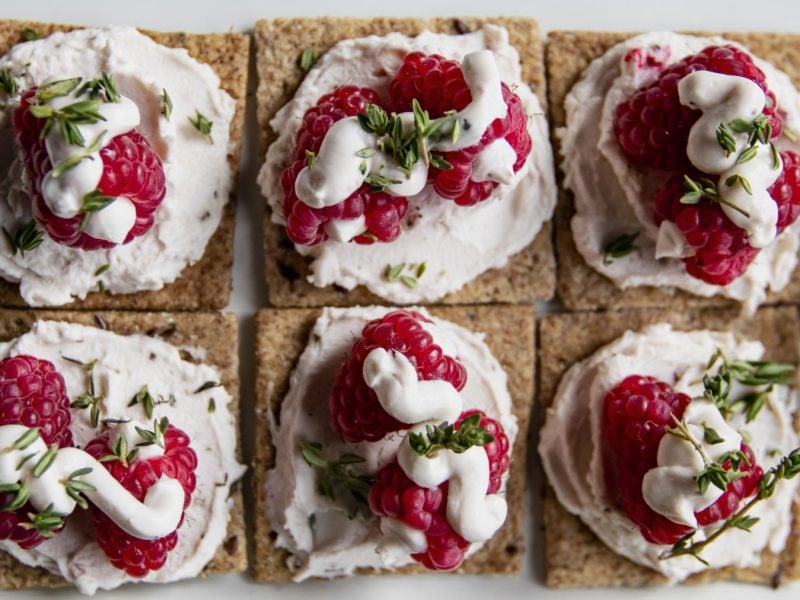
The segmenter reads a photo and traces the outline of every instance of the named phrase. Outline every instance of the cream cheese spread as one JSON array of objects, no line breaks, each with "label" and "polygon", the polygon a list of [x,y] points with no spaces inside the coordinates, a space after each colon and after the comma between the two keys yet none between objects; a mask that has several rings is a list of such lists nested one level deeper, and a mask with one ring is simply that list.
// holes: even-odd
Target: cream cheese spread
[{"label": "cream cheese spread", "polygon": [[[529,118],[528,126],[533,142],[531,154],[522,169],[511,177],[507,172],[508,151],[493,146],[478,170],[482,178],[503,181],[490,198],[471,207],[459,207],[453,201],[439,197],[430,185],[409,199],[409,212],[399,238],[395,242],[364,245],[337,241],[347,236],[336,236],[316,246],[295,246],[298,252],[313,259],[309,281],[319,287],[335,284],[350,289],[362,284],[375,294],[396,303],[410,303],[435,300],[459,288],[487,270],[504,266],[510,257],[529,245],[553,211],[555,204],[555,186],[547,123],[541,105],[521,77],[518,52],[508,43],[508,34],[503,28],[487,25],[483,30],[458,36],[425,32],[414,39],[397,33],[343,41],[324,54],[307,75],[292,101],[282,108],[270,123],[279,136],[269,149],[259,177],[260,186],[272,210],[272,221],[285,225],[281,207],[283,195],[280,178],[294,147],[296,134],[306,110],[315,104],[320,96],[343,84],[371,87],[380,93],[385,89],[406,54],[413,51],[436,53],[461,62],[471,52],[491,50],[502,81],[510,85],[522,100]],[[414,289],[383,278],[386,266],[402,263],[419,264],[426,261],[427,270]]]},{"label": "cream cheese spread", "polygon": [[[657,55],[666,66],[698,52],[709,45],[734,43],[717,37],[695,37],[666,32],[655,32],[637,36],[619,44],[591,63],[566,98],[567,126],[556,133],[562,140],[563,167],[566,185],[574,192],[576,212],[571,224],[575,245],[587,264],[610,279],[619,287],[651,286],[681,289],[700,296],[722,295],[739,301],[752,310],[765,300],[767,290],[779,291],[785,287],[797,263],[797,253],[800,248],[800,224],[796,223],[785,230],[770,244],[762,250],[744,274],[727,286],[710,285],[686,273],[680,257],[688,254],[679,232],[661,232],[655,224],[652,213],[652,199],[667,177],[652,170],[645,175],[629,163],[620,150],[613,128],[615,108],[638,89],[658,78],[659,70],[625,59],[632,50],[644,49]],[[784,115],[784,126],[793,131],[800,129],[800,95],[786,75],[768,63],[754,56],[754,62],[765,74],[768,87],[775,93]],[[603,254],[606,245],[620,235],[641,232],[636,241],[637,251],[623,258],[608,262]],[[792,147],[787,139],[776,140],[779,151]]]},{"label": "cream cheese spread", "polygon": [[[276,450],[275,467],[266,474],[267,517],[277,534],[277,545],[292,553],[288,563],[296,580],[352,575],[357,569],[394,569],[412,563],[411,552],[425,550],[425,538],[397,521],[366,515],[348,498],[341,496],[335,502],[318,493],[315,472],[303,459],[299,447],[306,442],[320,443],[327,458],[335,460],[344,453],[356,453],[364,458],[364,472],[373,474],[394,459],[405,438],[405,432],[391,433],[378,442],[344,443],[328,424],[328,397],[342,361],[368,321],[383,316],[389,309],[377,307],[358,307],[345,309],[325,308],[313,328],[310,339],[290,379],[290,388],[281,405],[279,424],[273,423],[272,439]],[[457,357],[468,371],[466,386],[459,392],[465,409],[476,408],[500,422],[512,443],[518,431],[507,389],[507,377],[483,340],[483,336],[429,315],[424,309],[415,309],[434,322],[424,325],[445,353]],[[471,547],[470,553],[480,548],[479,542]]]},{"label": "cream cheese spread", "polygon": [[[601,423],[604,398],[613,387],[629,375],[652,376],[693,397],[701,396],[703,391],[702,377],[711,358],[719,348],[731,359],[760,360],[765,350],[759,342],[738,340],[733,334],[708,331],[681,332],[673,330],[669,324],[657,324],[636,332],[631,331],[569,368],[562,378],[541,433],[539,451],[545,471],[560,503],[570,512],[576,515],[611,549],[618,554],[662,573],[674,584],[707,567],[690,555],[660,561],[659,556],[670,547],[647,542],[626,514],[611,505],[606,493],[603,470]],[[791,530],[791,511],[797,488],[797,480],[780,482],[771,500],[756,505],[750,514],[761,519],[751,532],[736,530],[726,532],[724,539],[705,548],[702,555],[712,568],[727,566],[747,567],[760,565],[762,549],[781,552]],[[757,462],[765,470],[775,465],[782,455],[799,446],[792,416],[797,407],[796,392],[784,386],[776,386],[755,421],[745,424],[743,416],[737,414],[728,421],[730,427],[740,433],[746,429]],[[695,537],[700,541],[709,532],[701,531]]]},{"label": "cream cheese spread", "polygon": [[[15,78],[19,93],[49,80],[81,77],[88,81],[105,72],[114,77],[120,93],[134,102],[140,114],[138,128],[162,160],[166,181],[167,193],[155,216],[155,225],[146,235],[108,250],[83,251],[55,243],[46,234],[43,243],[33,251],[14,255],[6,243],[0,241],[0,276],[20,285],[20,293],[29,306],[63,305],[98,288],[97,269],[110,264],[102,279],[105,289],[114,294],[159,289],[176,279],[184,268],[200,259],[207,243],[219,224],[233,181],[227,158],[230,144],[228,133],[235,108],[234,100],[220,88],[220,80],[210,67],[191,58],[185,50],[163,47],[131,27],[113,27],[52,34],[47,38],[15,45],[0,61],[0,69],[6,69]],[[26,192],[25,172],[14,148],[13,136],[8,135],[0,152],[0,220],[10,233],[32,220],[31,201]],[[213,122],[211,142],[188,122],[198,111]],[[0,128],[10,128],[10,116],[20,98],[14,97],[0,114]],[[120,236],[114,228],[93,225],[90,220],[88,232],[105,238]],[[117,221],[125,218],[124,203],[115,201],[104,210]],[[169,120],[163,113],[163,93],[167,91],[173,106]]]},{"label": "cream cheese spread", "polygon": [[[65,380],[68,396],[73,399],[89,391],[89,376],[93,377],[96,394],[100,397],[100,419],[149,421],[141,404],[128,405],[145,384],[155,401],[153,416],[158,419],[166,416],[171,423],[188,434],[198,460],[197,485],[178,532],[178,542],[162,569],[150,573],[142,579],[132,578],[112,566],[94,539],[91,527],[86,527],[87,516],[76,514],[67,518],[65,527],[59,534],[30,550],[24,550],[11,541],[0,541],[0,547],[26,565],[44,568],[69,580],[83,593],[92,594],[99,589],[111,589],[130,581],[167,582],[196,576],[212,558],[226,535],[232,501],[229,497],[231,487],[245,471],[235,458],[237,441],[235,419],[230,410],[231,396],[222,386],[196,393],[203,383],[220,381],[219,373],[212,367],[183,360],[178,349],[161,340],[141,335],[121,336],[96,328],[60,322],[40,321],[26,334],[10,342],[0,344],[0,357],[24,354],[51,361]],[[107,429],[92,426],[88,410],[73,409],[71,427],[76,447],[82,447]],[[214,413],[207,410],[211,397],[215,405]],[[111,425],[111,438],[120,434]],[[91,370],[79,363],[89,364],[97,360]]]}]

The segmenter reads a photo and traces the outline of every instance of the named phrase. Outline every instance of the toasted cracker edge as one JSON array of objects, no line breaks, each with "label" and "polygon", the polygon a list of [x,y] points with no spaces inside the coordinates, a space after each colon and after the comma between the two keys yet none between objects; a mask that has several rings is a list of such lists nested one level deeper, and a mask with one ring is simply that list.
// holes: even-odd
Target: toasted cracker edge
[{"label": "toasted cracker edge", "polygon": [[[574,313],[544,317],[540,322],[538,344],[540,401],[544,409],[550,405],[561,377],[569,367],[620,336],[628,329],[638,330],[649,324],[668,321],[677,329],[695,329],[731,330],[744,337],[760,340],[766,347],[768,359],[798,363],[798,319],[795,307],[767,307],[750,319],[741,318],[735,309],[710,308],[685,311],[658,310],[635,310],[601,313]],[[666,579],[656,572],[619,556],[609,549],[575,516],[567,512],[557,501],[551,488],[547,484],[544,496],[546,582],[548,586],[559,588],[657,585],[666,583]],[[763,552],[761,567],[749,569],[727,568],[707,571],[690,578],[687,583],[695,583],[726,580],[774,585],[782,580],[800,578],[800,515],[796,507],[792,534],[783,553],[778,557],[768,551]],[[800,432],[800,412],[794,425]]]},{"label": "toasted cracker edge", "polygon": [[[236,100],[236,111],[230,130],[232,146],[228,157],[232,176],[233,187],[219,226],[210,239],[200,260],[184,269],[176,281],[159,290],[117,295],[94,293],[63,307],[70,310],[125,309],[148,310],[200,310],[221,309],[228,305],[232,286],[232,272],[236,189],[242,138],[250,46],[250,35],[234,33],[197,34],[142,31],[154,40],[166,46],[186,49],[193,58],[210,66],[220,78],[221,86]],[[78,29],[78,26],[11,20],[0,20],[0,55],[4,54],[14,45],[24,41],[21,31],[27,27],[44,37],[54,32]],[[0,279],[0,306],[25,308],[26,304],[19,295],[19,286]]]},{"label": "toasted cracker edge", "polygon": [[[219,370],[224,386],[232,398],[230,409],[237,422],[237,438],[241,446],[241,435],[238,425],[240,396],[238,368],[239,363],[237,346],[238,330],[236,317],[232,314],[216,313],[154,313],[31,311],[0,309],[0,340],[6,341],[27,332],[36,320],[58,320],[105,328],[120,334],[142,333],[158,337],[176,346],[194,346],[204,348],[207,353],[205,361]],[[241,481],[232,488],[233,505],[226,538],[200,576],[244,571],[247,566],[246,539]],[[25,566],[0,550],[0,588],[11,589],[68,586],[68,582],[44,569]],[[241,462],[241,447],[235,451]]]},{"label": "toasted cracker edge", "polygon": [[[510,41],[520,53],[524,80],[533,85],[542,103],[546,107],[542,44],[536,20],[522,17],[462,18],[375,18],[369,19],[317,17],[267,20],[258,21],[255,28],[256,60],[259,77],[257,97],[258,119],[264,146],[274,141],[275,135],[268,123],[278,110],[292,98],[304,75],[297,63],[304,48],[313,47],[320,55],[340,40],[376,34],[380,35],[395,31],[414,36],[425,29],[456,34],[461,26],[473,29],[485,23],[494,23],[508,28]],[[555,262],[552,246],[552,224],[547,222],[529,247],[510,259],[504,268],[487,271],[458,291],[447,295],[440,302],[446,304],[460,304],[501,302],[518,303],[552,298],[555,286]],[[362,285],[349,292],[334,285],[319,289],[307,282],[308,262],[296,252],[282,227],[271,223],[268,207],[264,224],[267,256],[266,269],[270,303],[274,306],[347,306],[359,304],[388,304],[384,300],[369,292]]]},{"label": "toasted cracker edge", "polygon": [[[524,503],[528,433],[534,386],[534,309],[530,306],[466,306],[462,307],[433,307],[429,309],[433,315],[456,323],[470,330],[486,333],[486,343],[509,376],[509,390],[520,429],[514,445],[511,472],[507,493],[509,511],[508,522],[483,549],[464,563],[457,573],[512,575],[519,572],[524,551]],[[292,574],[285,563],[289,553],[274,546],[275,536],[267,522],[264,486],[266,472],[274,463],[274,454],[269,427],[270,413],[277,419],[282,400],[288,390],[290,376],[305,346],[314,323],[322,311],[318,309],[266,309],[259,312],[256,319],[257,327],[256,453],[254,460],[255,519],[254,554],[251,558],[251,573],[256,580],[264,582],[289,581]],[[403,573],[426,573],[422,567],[413,566],[399,570]]]},{"label": "toasted cracker edge", "polygon": [[[636,33],[569,31],[553,31],[548,34],[545,51],[551,135],[558,165],[559,199],[554,220],[557,267],[557,293],[564,305],[571,309],[631,308],[638,307],[668,307],[675,308],[731,305],[734,301],[720,297],[703,298],[684,291],[650,287],[617,288],[613,282],[587,265],[575,246],[569,225],[575,210],[572,192],[565,189],[560,164],[563,159],[559,140],[555,134],[556,129],[565,125],[564,100],[571,88],[579,79],[590,62],[618,43],[638,34]],[[800,84],[800,35],[772,33],[722,33],[724,37],[744,44],[756,55],[771,62],[789,75],[796,86]],[[796,269],[788,286],[778,294],[768,294],[768,303],[800,303],[800,269]]]}]

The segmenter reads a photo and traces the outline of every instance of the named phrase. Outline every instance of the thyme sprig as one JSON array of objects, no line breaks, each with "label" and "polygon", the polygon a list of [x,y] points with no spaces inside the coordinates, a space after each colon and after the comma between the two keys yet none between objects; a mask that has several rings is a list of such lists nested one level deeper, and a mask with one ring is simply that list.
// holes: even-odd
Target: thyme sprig
[{"label": "thyme sprig", "polygon": [[0,88],[6,95],[10,97],[15,95],[18,88],[16,80],[9,70],[5,69],[0,69]]},{"label": "thyme sprig", "polygon": [[164,435],[169,427],[169,419],[165,416],[158,420],[153,421],[153,430],[147,430],[136,426],[135,429],[143,441],[136,444],[137,447],[144,447],[152,445],[156,445],[162,448],[165,448]]},{"label": "thyme sprig", "polygon": [[162,88],[162,93],[161,97],[162,103],[161,113],[165,118],[166,122],[170,120],[173,110],[173,104],[171,98],[167,92],[166,89]]},{"label": "thyme sprig", "polygon": [[[690,443],[702,459],[704,466],[703,470],[695,477],[700,495],[704,495],[712,484],[723,492],[727,489],[728,484],[741,478],[747,474],[739,470],[742,464],[749,464],[747,457],[740,450],[736,450],[724,453],[718,460],[712,460],[701,443],[692,434],[684,420],[680,420],[673,414],[672,417],[675,427],[667,429],[667,433]],[[724,441],[715,430],[704,426],[704,438],[710,437],[716,441],[712,443],[720,443]],[[731,468],[727,469],[723,466],[727,461],[731,461]]]},{"label": "thyme sprig", "polygon": [[603,262],[606,265],[610,265],[615,259],[624,257],[639,249],[635,242],[639,235],[639,232],[629,234],[623,234],[614,239],[607,244],[604,249]]},{"label": "thyme sprig", "polygon": [[108,462],[119,461],[123,467],[127,467],[136,460],[139,449],[135,447],[133,448],[129,448],[129,444],[125,435],[120,435],[113,447],[111,453],[101,456],[99,462],[103,463]]},{"label": "thyme sprig", "polygon": [[359,455],[348,453],[342,454],[337,461],[332,462],[325,458],[322,452],[322,444],[314,442],[307,442],[300,445],[301,455],[306,463],[320,472],[318,490],[320,494],[333,500],[337,499],[337,488],[343,488],[349,492],[350,496],[360,504],[368,505],[369,492],[374,478],[366,474],[356,472],[349,466],[364,463],[365,459]]},{"label": "thyme sprig", "polygon": [[45,119],[41,132],[40,137],[44,138],[54,126],[58,126],[63,137],[69,144],[81,147],[85,147],[86,142],[78,126],[84,124],[93,124],[107,119],[99,112],[99,101],[95,99],[85,99],[76,101],[59,109],[47,104],[30,104],[29,109],[30,113],[38,119]]},{"label": "thyme sprig", "polygon": [[35,220],[31,219],[28,223],[18,228],[12,235],[3,225],[2,230],[4,235],[12,250],[12,257],[19,253],[23,258],[26,252],[31,252],[40,246],[44,239],[44,234],[37,229]]},{"label": "thyme sprig", "polygon": [[45,509],[36,513],[28,513],[29,522],[20,524],[24,528],[31,528],[36,530],[38,534],[45,538],[53,537],[57,531],[63,527],[64,523],[64,518],[53,510],[53,504],[49,503]]},{"label": "thyme sprig", "polygon": [[387,264],[384,270],[383,276],[386,281],[392,283],[399,282],[411,289],[415,289],[419,284],[419,279],[424,275],[427,270],[427,260],[420,263],[400,263],[395,265]]},{"label": "thyme sprig", "polygon": [[[103,144],[103,138],[109,131],[105,130],[98,134],[92,143],[83,152],[72,154],[55,166],[52,172],[52,177],[56,178],[61,176],[66,171],[76,166],[85,159],[91,159],[93,154],[102,148]],[[84,203],[88,195],[88,193],[84,198]]]},{"label": "thyme sprig", "polygon": [[195,118],[187,117],[187,118],[192,125],[199,133],[205,137],[210,144],[213,144],[213,140],[211,133],[213,126],[213,122],[201,113],[196,110]]},{"label": "thyme sprig", "polygon": [[[765,361],[743,361],[739,360],[729,361],[720,348],[709,361],[707,370],[712,369],[716,364],[721,363],[715,375],[706,374],[703,378],[704,392],[702,397],[714,403],[726,421],[736,412],[744,413],[747,424],[757,417],[774,385],[790,385],[794,383],[795,365],[784,363]],[[730,398],[733,381],[749,386],[766,386],[735,399]]]},{"label": "thyme sprig", "polygon": [[797,448],[782,458],[778,464],[763,474],[758,483],[758,491],[755,496],[704,540],[695,542],[693,538],[697,530],[685,536],[669,549],[661,554],[659,558],[663,560],[686,555],[692,556],[704,564],[709,565],[701,556],[702,551],[727,531],[734,528],[749,531],[760,520],[756,517],[751,517],[747,514],[760,502],[769,498],[775,493],[778,483],[782,480],[792,479],[800,474],[800,448]]},{"label": "thyme sprig", "polygon": [[301,54],[298,63],[299,66],[303,72],[308,72],[313,66],[316,62],[318,58],[317,53],[314,47],[310,46],[304,49]]},{"label": "thyme sprig", "polygon": [[85,409],[90,408],[90,421],[94,427],[98,426],[100,414],[100,404],[103,398],[97,394],[94,375],[94,368],[97,362],[96,360],[85,363],[76,359],[70,358],[62,355],[63,359],[83,367],[88,377],[88,392],[80,395],[70,405],[71,408]]},{"label": "thyme sprig", "polygon": [[153,418],[153,414],[155,403],[153,398],[148,389],[148,385],[144,385],[132,398],[129,402],[127,406],[130,407],[140,404],[148,420]]},{"label": "thyme sprig", "polygon": [[464,419],[456,430],[454,424],[444,422],[439,425],[427,425],[424,433],[409,432],[408,436],[409,444],[416,454],[430,459],[442,450],[449,450],[459,454],[475,446],[483,446],[494,441],[494,437],[486,432],[485,428],[480,426],[481,414],[474,414]]},{"label": "thyme sprig", "polygon": [[77,90],[76,96],[82,96],[86,94],[92,99],[103,98],[106,102],[117,103],[121,101],[121,95],[120,95],[115,81],[112,76],[104,72],[98,78],[84,82]]},{"label": "thyme sprig", "polygon": [[707,178],[701,178],[697,180],[692,179],[689,175],[684,175],[684,181],[685,193],[680,199],[680,203],[692,205],[699,203],[701,199],[706,198],[710,200],[730,207],[746,217],[750,217],[749,213],[734,203],[727,200],[719,194],[717,187],[714,182]]},{"label": "thyme sprig", "polygon": [[85,492],[92,492],[97,490],[94,486],[80,479],[94,470],[90,467],[85,467],[72,472],[67,479],[60,481],[65,488],[67,494],[75,501],[77,505],[84,509],[88,509],[88,503],[84,495]]}]

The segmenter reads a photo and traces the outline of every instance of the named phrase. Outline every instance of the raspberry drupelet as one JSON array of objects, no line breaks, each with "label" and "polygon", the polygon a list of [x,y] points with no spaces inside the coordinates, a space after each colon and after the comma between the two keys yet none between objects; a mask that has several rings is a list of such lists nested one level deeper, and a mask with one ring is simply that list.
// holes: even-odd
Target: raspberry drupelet
[{"label": "raspberry drupelet", "polygon": [[[112,138],[99,152],[103,165],[103,172],[97,188],[103,196],[124,197],[132,203],[136,212],[136,221],[122,243],[126,244],[147,233],[154,224],[155,213],[165,197],[166,181],[161,160],[151,147],[146,138],[134,130]],[[12,120],[16,142],[22,154],[25,168],[30,182],[30,190],[34,217],[51,239],[58,243],[85,250],[111,248],[117,245],[110,241],[95,238],[84,232],[86,213],[80,212],[73,217],[65,218],[55,215],[45,201],[42,191],[43,179],[53,168],[44,140],[41,135],[45,120],[35,118],[28,108],[36,101],[36,88],[31,88],[23,94],[19,105],[13,113]]]},{"label": "raspberry drupelet", "polygon": [[[693,530],[688,526],[673,522],[652,510],[643,498],[642,483],[645,474],[657,465],[658,448],[662,438],[674,424],[673,417],[680,420],[691,400],[687,395],[673,390],[671,386],[652,377],[634,375],[628,377],[609,391],[604,400],[602,428],[603,462],[606,490],[610,500],[624,512],[639,528],[645,539],[656,544],[673,545]],[[742,463],[739,468],[747,475],[730,483],[720,498],[706,509],[695,513],[699,526],[704,527],[729,518],[739,507],[741,501],[753,495],[757,490],[762,471],[756,464],[752,451],[745,443],[740,448],[748,459],[748,464]],[[727,470],[732,467],[728,460],[722,466]]]}]

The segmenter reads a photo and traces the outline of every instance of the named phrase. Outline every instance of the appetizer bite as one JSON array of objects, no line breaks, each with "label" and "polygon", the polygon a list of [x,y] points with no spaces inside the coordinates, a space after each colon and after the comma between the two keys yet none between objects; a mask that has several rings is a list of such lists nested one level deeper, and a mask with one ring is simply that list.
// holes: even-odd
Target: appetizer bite
[{"label": "appetizer bite", "polygon": [[[4,132],[0,154],[0,217],[4,234],[0,243],[0,277],[6,281],[0,300],[5,304],[54,307],[89,298],[82,306],[116,306],[128,308],[181,308],[224,307],[230,294],[232,237],[228,201],[232,188],[240,137],[242,101],[244,91],[248,40],[239,34],[196,36],[172,34],[146,35],[128,26],[57,31],[43,25],[41,31],[49,36],[4,46],[0,64],[0,129]],[[186,269],[202,258],[211,238],[219,231],[207,254],[208,269]],[[4,22],[5,29],[20,23]]]},{"label": "appetizer bite", "polygon": [[[393,303],[482,300],[530,301],[537,297],[549,297],[547,281],[535,281],[543,273],[515,273],[520,253],[529,254],[531,243],[550,217],[556,200],[548,127],[536,91],[541,91],[541,69],[533,21],[485,23],[461,34],[446,33],[448,21],[307,19],[258,23],[260,123],[274,132],[259,179],[273,225],[268,226],[268,277],[273,305],[351,304],[377,300]],[[270,92],[286,60],[276,54],[282,37],[307,29],[311,30],[299,63],[308,71],[290,100]],[[318,39],[319,26],[329,24],[332,31]],[[522,41],[535,49],[520,56]],[[535,259],[549,265],[548,253]],[[484,282],[480,275],[496,269]]]},{"label": "appetizer bite", "polygon": [[[800,157],[796,134],[800,129],[800,94],[781,68],[794,68],[784,60],[772,64],[739,43],[722,37],[698,37],[658,31],[624,39],[616,34],[557,34],[550,55],[558,81],[553,92],[564,106],[559,131],[565,187],[571,191],[575,211],[570,220],[571,240],[584,263],[608,279],[586,276],[571,250],[569,237],[562,235],[558,243],[565,256],[561,289],[565,302],[574,307],[660,304],[690,301],[676,289],[718,304],[735,300],[751,311],[788,285],[796,266],[800,237]],[[565,71],[577,68],[556,56],[576,40],[581,61],[594,58],[568,93],[564,90]],[[754,49],[779,57],[765,36],[753,35]],[[621,292],[609,291],[609,279]],[[612,46],[599,53],[599,46]]]},{"label": "appetizer bite", "polygon": [[[567,315],[544,320],[541,347],[558,339],[561,347],[543,351],[542,366],[555,379],[543,389],[548,408],[539,446],[545,472],[561,508],[550,495],[546,502],[545,523],[549,585],[557,586],[675,583],[694,577],[778,583],[783,579],[798,578],[795,502],[800,467],[795,368],[797,332],[781,333],[768,329],[778,323],[798,324],[794,309],[766,309],[749,322],[731,322],[731,311],[682,315],[670,313],[619,313],[606,322],[598,315]],[[585,547],[587,559],[581,567],[568,565],[564,545],[570,541]],[[584,340],[559,338],[563,332],[575,326],[589,332]]]},{"label": "appetizer bite", "polygon": [[[522,548],[522,501],[525,464],[524,440],[530,409],[533,321],[531,308],[477,309],[438,309],[433,316],[423,309],[357,308],[264,311],[258,318],[259,388],[256,471],[257,497],[254,576],[262,581],[337,577],[374,572],[460,571],[489,574],[518,573]],[[280,351],[274,348],[275,337],[286,340]],[[515,336],[508,334],[513,321]]]},{"label": "appetizer bite", "polygon": [[238,460],[236,359],[230,349],[215,346],[214,336],[235,335],[235,322],[222,315],[198,314],[188,317],[162,315],[107,313],[103,316],[60,313],[57,321],[5,310],[0,357],[0,539],[2,551],[2,587],[49,587],[72,584],[85,594],[117,587],[130,581],[167,582],[194,577],[202,573],[239,571],[246,566],[242,506],[234,487],[245,470]]}]

